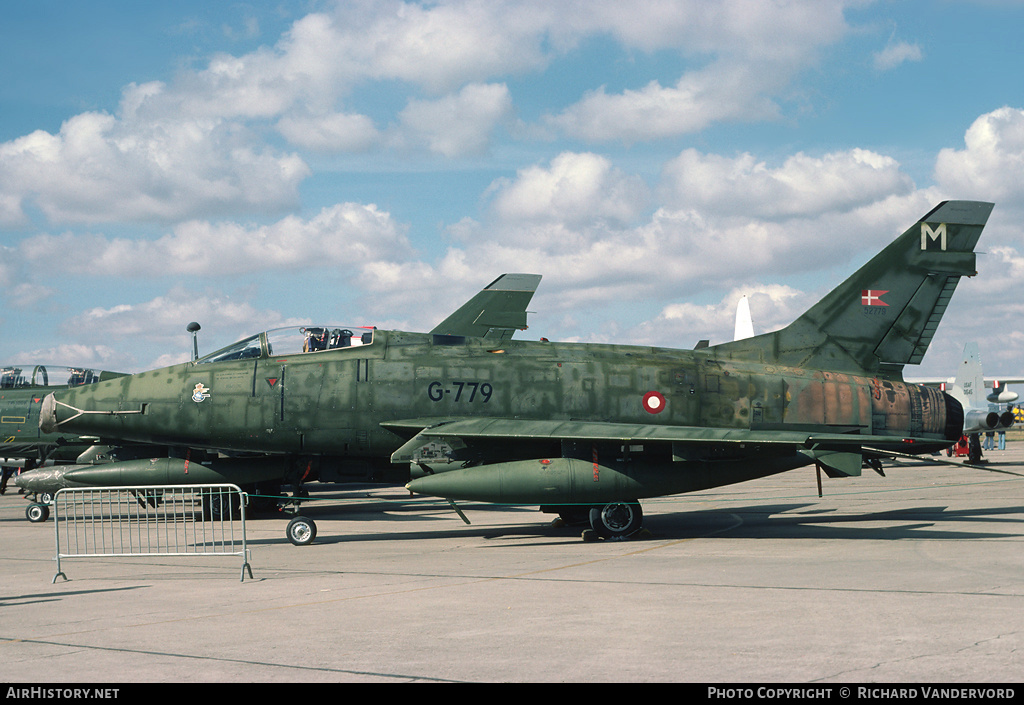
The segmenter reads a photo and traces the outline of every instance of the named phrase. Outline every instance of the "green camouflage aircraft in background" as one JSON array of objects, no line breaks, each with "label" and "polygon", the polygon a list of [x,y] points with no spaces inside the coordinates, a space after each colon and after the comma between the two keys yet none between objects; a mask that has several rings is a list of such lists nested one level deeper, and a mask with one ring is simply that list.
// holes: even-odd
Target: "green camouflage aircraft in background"
[{"label": "green camouflage aircraft in background", "polygon": [[[693,350],[637,346],[548,342],[368,329],[311,329],[260,333],[199,360],[53,394],[46,398],[40,424],[46,433],[60,429],[107,438],[279,455],[309,466],[366,462],[409,466],[409,490],[446,499],[545,506],[570,519],[586,514],[596,534],[608,538],[628,536],[642,527],[641,499],[711,488],[814,464],[831,476],[859,475],[863,464],[892,451],[921,455],[945,448],[962,436],[964,413],[959,402],[937,389],[904,383],[903,366],[921,362],[960,277],[976,274],[974,249],[993,206],[982,202],[948,201],[936,207],[788,327],[775,332]],[[298,522],[293,540],[309,536],[310,525]]]},{"label": "green camouflage aircraft in background", "polygon": [[[96,439],[84,438],[59,430],[52,433],[43,433],[39,427],[39,412],[44,396],[58,388],[79,386],[117,377],[122,373],[78,367],[68,367],[49,364],[0,365],[0,464],[3,474],[0,484],[0,495],[6,491],[9,477],[20,468],[27,473],[45,463],[88,463],[105,461],[110,449],[96,444]],[[25,513],[31,521],[45,520],[45,512],[41,506],[30,506]]]},{"label": "green camouflage aircraft in background", "polygon": [[43,433],[39,427],[39,410],[44,396],[58,388],[76,387],[118,377],[123,373],[77,367],[68,367],[49,364],[0,365],[0,457],[23,461],[27,469],[48,460],[73,461],[93,446],[93,441],[63,432]]}]

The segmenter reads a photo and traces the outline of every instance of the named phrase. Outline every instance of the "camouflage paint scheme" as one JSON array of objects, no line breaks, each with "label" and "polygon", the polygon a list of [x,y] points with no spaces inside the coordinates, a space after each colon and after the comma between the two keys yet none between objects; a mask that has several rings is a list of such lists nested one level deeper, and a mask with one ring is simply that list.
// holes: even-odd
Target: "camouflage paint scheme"
[{"label": "camouflage paint scheme", "polygon": [[44,397],[57,388],[90,384],[120,376],[122,373],[98,370],[50,365],[0,365],[0,457],[27,461],[26,468],[46,460],[73,461],[94,445],[92,441],[61,430],[44,434],[39,427],[39,412]]},{"label": "camouflage paint scheme", "polygon": [[[67,433],[41,433],[39,426],[39,407],[45,394],[53,390],[21,391],[11,396],[15,411],[6,418],[14,427],[6,437],[13,451],[15,440],[28,441],[16,447],[38,450],[48,459],[81,463],[23,472],[15,482],[30,493],[51,494],[63,488],[122,485],[154,486],[171,484],[297,482],[322,476],[326,479],[350,479],[356,474],[366,475],[366,469],[347,457],[343,463],[336,457],[322,463],[320,457],[277,455],[269,459],[216,457],[224,447],[211,448],[206,452],[171,441],[132,447],[127,439],[110,437],[117,445],[101,455],[79,456],[90,445]],[[516,330],[526,328],[526,309],[541,279],[541,275],[512,273],[501,275],[436,326],[432,333],[478,337],[498,341],[511,338]],[[205,360],[250,359],[271,347],[271,337],[286,344],[293,344],[294,352],[309,351],[333,342],[326,336],[337,333],[336,346],[353,344],[354,332],[342,328],[298,328],[300,344],[283,339],[274,331],[247,339],[209,356]],[[0,388],[27,387],[48,378],[45,366],[0,368]],[[120,374],[67,368],[69,386],[111,378]],[[225,369],[221,376],[230,391],[237,372]],[[202,401],[210,394],[193,390],[193,398]],[[27,415],[22,407],[22,402],[33,404]],[[33,369],[30,380],[22,372]],[[347,342],[340,339],[343,331],[349,336]],[[50,374],[52,384],[57,375]]]},{"label": "camouflage paint scheme", "polygon": [[[698,350],[529,341],[375,330],[361,331],[358,344],[317,351],[280,353],[270,331],[200,360],[53,394],[43,412],[42,426],[140,442],[283,454],[312,463],[365,461],[411,465],[411,490],[449,498],[536,504],[614,503],[723,485],[815,463],[832,475],[855,475],[876,450],[929,453],[958,440],[964,426],[961,404],[937,389],[903,383],[902,368],[922,358],[961,276],[975,274],[975,247],[993,204],[944,201],[790,326],[775,332]],[[240,352],[253,357],[227,359]]]}]

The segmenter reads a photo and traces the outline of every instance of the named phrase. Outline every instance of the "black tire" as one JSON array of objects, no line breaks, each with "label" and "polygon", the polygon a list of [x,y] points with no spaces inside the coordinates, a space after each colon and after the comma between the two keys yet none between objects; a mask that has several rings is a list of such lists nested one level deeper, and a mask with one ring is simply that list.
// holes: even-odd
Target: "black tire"
[{"label": "black tire", "polygon": [[590,512],[590,522],[593,529],[600,537],[607,539],[616,539],[628,537],[641,529],[643,524],[643,518],[641,506],[636,502],[615,502],[592,508]]},{"label": "black tire", "polygon": [[289,540],[293,545],[300,546],[311,544],[315,539],[317,532],[315,522],[308,518],[301,516],[295,516],[289,523],[286,530],[286,534]]},{"label": "black tire", "polygon": [[589,523],[589,519],[591,507],[578,505],[565,505],[561,506],[553,507],[565,525],[570,526],[574,526]]},{"label": "black tire", "polygon": [[281,495],[281,489],[279,484],[271,482],[255,484],[249,491],[249,495],[247,507],[247,513],[253,513],[251,514],[272,512],[277,510],[278,499]]},{"label": "black tire", "polygon": [[203,496],[204,515],[206,520],[222,521],[239,518],[239,510],[240,506],[238,493],[215,491]]},{"label": "black tire", "polygon": [[979,434],[971,434],[969,442],[969,449],[968,462],[974,464],[980,463],[982,458],[982,451],[979,436]]},{"label": "black tire", "polygon": [[37,503],[30,503],[26,509],[26,518],[33,523],[41,523],[46,521],[49,516],[49,507],[43,504]]}]

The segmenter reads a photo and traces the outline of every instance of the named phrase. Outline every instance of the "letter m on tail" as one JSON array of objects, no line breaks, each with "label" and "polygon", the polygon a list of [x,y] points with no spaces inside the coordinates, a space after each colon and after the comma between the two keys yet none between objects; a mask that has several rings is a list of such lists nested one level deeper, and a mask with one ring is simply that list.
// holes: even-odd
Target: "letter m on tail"
[{"label": "letter m on tail", "polygon": [[947,248],[947,228],[946,223],[941,223],[933,230],[930,224],[921,222],[921,250],[925,250],[934,249],[934,243],[938,242],[938,249],[945,252]]}]

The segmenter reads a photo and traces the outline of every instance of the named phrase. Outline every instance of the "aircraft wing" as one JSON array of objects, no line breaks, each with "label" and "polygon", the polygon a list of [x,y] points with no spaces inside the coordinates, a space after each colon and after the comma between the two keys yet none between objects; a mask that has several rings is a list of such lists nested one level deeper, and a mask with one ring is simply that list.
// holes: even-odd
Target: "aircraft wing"
[{"label": "aircraft wing", "polygon": [[973,394],[965,395],[963,391],[964,384],[954,378],[943,380],[930,379],[914,380],[906,380],[910,383],[939,388],[951,393],[958,398],[967,410],[973,408],[988,409],[988,404],[1004,404],[1016,402],[1019,398],[1018,393],[1007,389],[1007,384],[1024,384],[1024,379],[1018,378],[998,378],[986,377],[974,383],[980,385],[978,395]]},{"label": "aircraft wing", "polygon": [[392,463],[450,462],[448,454],[466,449],[521,447],[525,444],[562,442],[579,443],[664,444],[675,461],[714,457],[716,449],[730,456],[755,455],[770,449],[790,449],[822,464],[828,469],[847,475],[859,475],[864,453],[872,455],[876,448],[902,443],[898,437],[862,434],[853,428],[839,428],[834,432],[765,430],[558,420],[531,420],[504,418],[466,418],[454,420],[432,419],[414,419],[385,423],[384,427],[411,439],[391,456]]},{"label": "aircraft wing", "polygon": [[[883,450],[871,448],[865,448],[865,453],[872,457],[894,460],[909,460],[931,464],[938,464],[984,470],[987,471],[1020,476],[1024,475],[1000,468],[949,458],[943,458],[942,453],[924,456],[911,455],[888,450]],[[980,463],[988,463],[988,460],[984,460]]]},{"label": "aircraft wing", "polygon": [[[433,418],[415,419],[387,422],[383,427],[393,430],[421,428],[417,436],[427,439],[445,437],[485,440],[541,440],[645,441],[710,443],[733,442],[760,442],[805,443],[812,439],[822,438],[821,434],[792,431],[752,431],[744,429],[682,426],[562,420],[532,420],[508,418],[473,417],[450,420]],[[877,437],[828,434],[826,438],[837,436],[839,441],[872,438],[878,441]],[[392,456],[401,454],[401,449]]]},{"label": "aircraft wing", "polygon": [[[924,386],[939,387],[946,385],[954,384],[957,380],[953,377],[943,378],[945,379],[931,378],[905,378],[905,382],[909,384],[919,384]],[[984,380],[985,388],[989,389],[1010,384],[1024,384],[1024,378],[998,377],[985,376]]]},{"label": "aircraft wing", "polygon": [[503,339],[511,338],[515,331],[527,328],[527,306],[532,298],[542,277],[535,274],[507,273],[495,280],[434,328],[432,334]]}]

